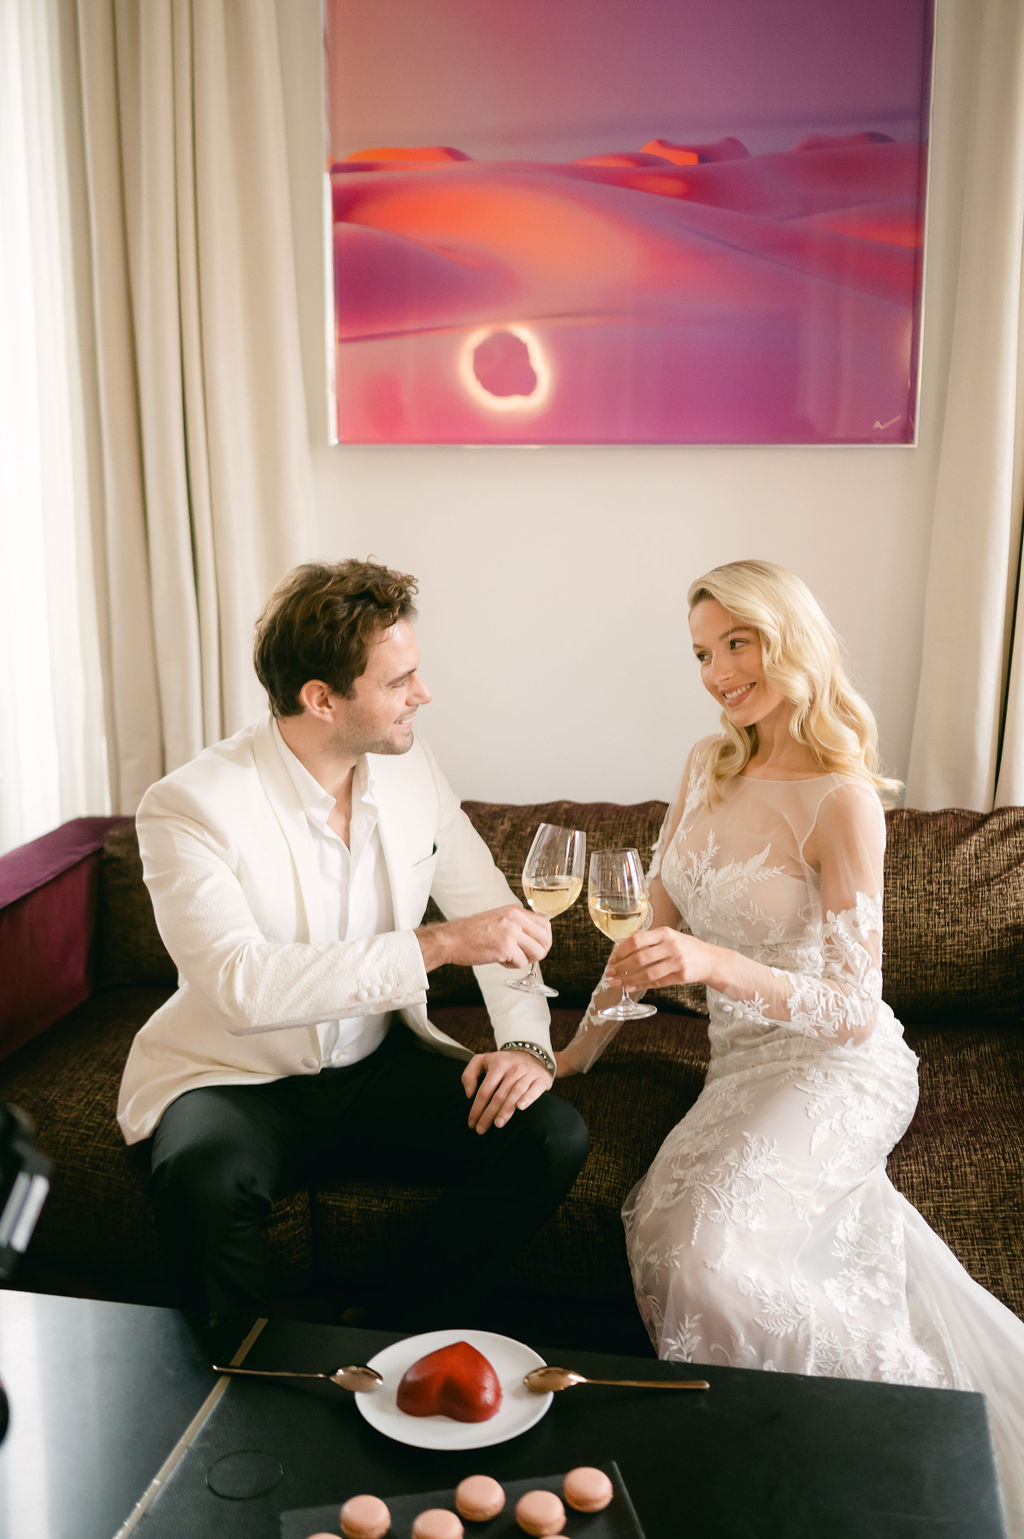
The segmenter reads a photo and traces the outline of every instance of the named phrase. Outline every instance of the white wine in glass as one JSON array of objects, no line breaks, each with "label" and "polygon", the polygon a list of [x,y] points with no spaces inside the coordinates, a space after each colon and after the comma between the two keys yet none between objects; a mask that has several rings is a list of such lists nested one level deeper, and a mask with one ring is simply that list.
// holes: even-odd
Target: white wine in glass
[{"label": "white wine in glass", "polygon": [[[593,922],[607,938],[616,943],[646,927],[651,917],[650,904],[641,861],[636,848],[597,851],[591,856],[588,895],[588,911]],[[656,1013],[656,1007],[633,1000],[624,984],[620,1003],[598,1012],[599,1018],[611,1020],[629,1020],[647,1017]]]},{"label": "white wine in glass", "polygon": [[[576,900],[582,891],[586,854],[586,837],[584,831],[541,823],[534,837],[523,868],[522,885],[527,903],[534,912],[551,919],[567,910]],[[558,992],[541,981],[535,961],[524,976],[509,981],[507,986],[527,992],[556,998]]]}]

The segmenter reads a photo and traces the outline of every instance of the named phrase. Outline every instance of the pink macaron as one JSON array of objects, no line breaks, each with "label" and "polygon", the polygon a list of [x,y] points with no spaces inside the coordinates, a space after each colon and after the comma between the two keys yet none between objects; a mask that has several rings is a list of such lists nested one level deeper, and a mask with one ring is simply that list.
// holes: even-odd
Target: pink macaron
[{"label": "pink macaron", "polygon": [[454,1512],[443,1508],[432,1508],[423,1511],[417,1515],[412,1526],[411,1539],[463,1539],[464,1533],[463,1525]]},{"label": "pink macaron", "polygon": [[605,1472],[595,1467],[582,1466],[570,1470],[564,1478],[563,1492],[566,1503],[575,1510],[584,1513],[594,1513],[602,1510],[610,1504],[614,1494],[613,1482]]},{"label": "pink macaron", "polygon": [[560,1534],[565,1527],[566,1515],[562,1500],[554,1493],[540,1488],[524,1494],[516,1504],[516,1520],[520,1528],[535,1539],[544,1539],[548,1536]]},{"label": "pink macaron", "polygon": [[478,1522],[486,1521],[498,1515],[504,1508],[506,1499],[504,1489],[497,1480],[487,1475],[471,1475],[461,1480],[455,1491],[455,1506],[458,1513],[469,1521]]},{"label": "pink macaron", "polygon": [[340,1509],[340,1528],[344,1539],[383,1539],[391,1525],[391,1515],[386,1503],[375,1495],[359,1494],[347,1499]]}]

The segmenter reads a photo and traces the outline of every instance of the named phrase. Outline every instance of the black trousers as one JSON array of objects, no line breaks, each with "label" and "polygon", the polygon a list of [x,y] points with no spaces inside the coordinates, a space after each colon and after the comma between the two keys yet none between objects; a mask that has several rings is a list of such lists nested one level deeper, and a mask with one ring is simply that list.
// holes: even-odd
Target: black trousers
[{"label": "black trousers", "polygon": [[587,1131],[575,1108],[550,1093],[481,1136],[467,1126],[470,1103],[460,1082],[463,1062],[425,1049],[410,1030],[396,1022],[377,1051],[355,1064],[259,1085],[202,1087],[184,1093],[166,1109],[152,1138],[150,1187],[163,1259],[182,1307],[214,1314],[267,1313],[273,1304],[261,1224],[276,1201],[291,1192],[362,1174],[442,1186],[444,1193],[423,1224],[404,1227],[395,1251],[379,1257],[375,1301],[400,1329],[421,1319],[437,1322],[436,1309],[443,1304],[446,1316],[471,1303],[476,1306],[569,1190],[587,1154]]}]

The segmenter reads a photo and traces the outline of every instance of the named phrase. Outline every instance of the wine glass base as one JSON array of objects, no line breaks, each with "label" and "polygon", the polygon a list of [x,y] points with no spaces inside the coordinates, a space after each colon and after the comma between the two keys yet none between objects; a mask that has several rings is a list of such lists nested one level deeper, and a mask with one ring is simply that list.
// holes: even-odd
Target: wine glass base
[{"label": "wine glass base", "polygon": [[622,1001],[618,1004],[598,1012],[598,1019],[623,1021],[649,1017],[657,1013],[657,1009],[652,1005],[642,1003]]},{"label": "wine glass base", "polygon": [[536,982],[528,974],[526,977],[507,981],[506,986],[522,992],[545,997],[557,997],[559,991],[545,984]]}]

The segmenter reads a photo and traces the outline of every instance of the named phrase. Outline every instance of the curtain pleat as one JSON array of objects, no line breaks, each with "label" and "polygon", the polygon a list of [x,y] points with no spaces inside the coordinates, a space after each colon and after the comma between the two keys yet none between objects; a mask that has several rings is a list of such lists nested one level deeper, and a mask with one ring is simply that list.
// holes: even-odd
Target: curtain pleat
[{"label": "curtain pleat", "polygon": [[[994,803],[995,807],[1024,805],[1024,544],[1019,552],[1015,576],[1016,603],[1013,611],[1012,640]],[[1018,354],[1016,443],[1018,450],[1015,467],[1015,480],[1010,493],[1012,503],[1020,515],[1024,501],[1024,230],[1021,234],[1022,254],[1018,298]]]},{"label": "curtain pleat", "polygon": [[1021,387],[1022,328],[1021,269],[1024,240],[1024,9],[1019,0],[986,0],[982,6],[940,7],[939,26],[951,29],[944,46],[973,48],[977,59],[969,134],[958,287],[926,595],[921,677],[906,788],[907,804],[926,809],[957,805],[986,811],[998,799],[1024,803],[1024,716],[1020,704],[1021,641],[1014,634],[1020,580],[1024,476],[1024,398]]},{"label": "curtain pleat", "polygon": [[179,208],[188,206],[178,189],[176,118],[181,115],[181,86],[172,55],[172,12],[167,6],[122,0],[116,11],[117,93],[123,127],[122,158],[130,280],[131,323],[139,360],[138,395],[147,554],[163,755],[168,767],[192,758],[203,745],[202,643],[195,594],[195,551],[199,547],[189,478],[182,384],[182,361],[196,345],[182,326],[178,237]]},{"label": "curtain pleat", "polygon": [[192,72],[195,88],[195,142],[204,149],[195,162],[198,294],[206,407],[205,418],[220,622],[233,639],[220,650],[225,726],[234,731],[265,704],[251,668],[252,625],[267,593],[284,571],[309,554],[313,518],[304,388],[301,371],[284,111],[274,5],[227,3],[183,5],[194,18]]},{"label": "curtain pleat", "polygon": [[74,264],[69,255],[70,209],[76,193],[75,175],[64,155],[67,115],[59,38],[59,0],[0,0],[0,577],[0,852],[20,844],[72,817],[104,811],[108,804],[104,720],[92,583],[87,460],[85,455]]},{"label": "curtain pleat", "polygon": [[131,321],[120,125],[117,100],[117,67],[113,10],[108,5],[85,5],[80,8],[80,69],[93,315],[97,377],[84,383],[96,393],[99,440],[97,457],[102,501],[99,519],[101,539],[94,554],[108,602],[101,624],[111,797],[115,810],[131,807],[143,788],[159,775],[163,763],[153,633],[150,617],[148,564],[135,347]]},{"label": "curtain pleat", "polygon": [[129,812],[152,781],[251,718],[263,705],[251,664],[252,627],[265,596],[284,571],[309,551],[312,510],[275,12],[264,0],[78,0],[77,15],[94,325],[97,343],[96,390],[103,506],[100,595],[106,595],[105,662],[114,806]]}]

